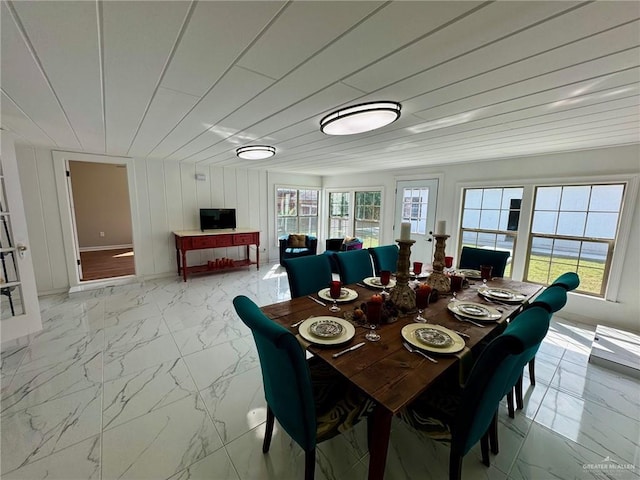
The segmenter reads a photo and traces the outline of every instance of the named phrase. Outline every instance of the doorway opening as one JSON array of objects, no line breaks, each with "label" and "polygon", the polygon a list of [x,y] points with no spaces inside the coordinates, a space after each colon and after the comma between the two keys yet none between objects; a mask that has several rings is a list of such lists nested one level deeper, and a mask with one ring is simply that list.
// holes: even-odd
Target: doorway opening
[{"label": "doorway opening", "polygon": [[78,280],[84,282],[136,275],[135,268],[132,227],[127,168],[126,164],[92,162],[73,160],[69,160],[67,164],[69,197],[72,217],[72,224],[75,235],[76,256],[78,267]]}]

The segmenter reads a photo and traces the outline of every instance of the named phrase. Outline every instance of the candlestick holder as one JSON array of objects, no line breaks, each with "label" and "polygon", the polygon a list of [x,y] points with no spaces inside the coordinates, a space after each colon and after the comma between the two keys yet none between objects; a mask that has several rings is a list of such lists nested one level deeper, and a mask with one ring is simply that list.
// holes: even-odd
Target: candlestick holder
[{"label": "candlestick holder", "polygon": [[445,257],[446,239],[448,239],[450,235],[434,234],[433,236],[436,240],[435,250],[433,264],[432,262],[433,271],[427,279],[427,283],[434,289],[438,290],[439,293],[447,293],[451,291],[451,283],[449,278],[443,272],[445,264],[444,261]]},{"label": "candlestick holder", "polygon": [[396,284],[390,293],[390,299],[400,311],[407,312],[415,310],[416,306],[416,296],[414,291],[408,284],[410,277],[409,273],[411,246],[416,240],[409,240],[397,239],[399,246],[399,252],[396,275]]}]

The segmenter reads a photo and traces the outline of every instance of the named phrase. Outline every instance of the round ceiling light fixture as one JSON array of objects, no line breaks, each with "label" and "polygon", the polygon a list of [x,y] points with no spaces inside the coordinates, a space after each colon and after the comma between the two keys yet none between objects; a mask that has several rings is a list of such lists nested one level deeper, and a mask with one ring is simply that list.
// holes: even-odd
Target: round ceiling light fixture
[{"label": "round ceiling light fixture", "polygon": [[322,132],[329,135],[348,135],[361,133],[377,129],[392,123],[400,117],[401,104],[391,101],[379,101],[360,104],[343,108],[335,111],[322,118],[320,122],[320,127]]},{"label": "round ceiling light fixture", "polygon": [[268,158],[274,155],[276,151],[275,147],[264,145],[253,145],[251,146],[247,146],[241,147],[236,149],[236,155],[240,158],[248,160],[259,160]]}]

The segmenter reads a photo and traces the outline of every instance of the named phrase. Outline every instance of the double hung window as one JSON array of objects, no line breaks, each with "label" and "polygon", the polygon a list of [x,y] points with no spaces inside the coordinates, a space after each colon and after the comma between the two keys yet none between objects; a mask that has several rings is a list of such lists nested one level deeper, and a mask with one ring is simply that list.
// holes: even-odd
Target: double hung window
[{"label": "double hung window", "polygon": [[318,214],[319,190],[313,189],[279,188],[276,189],[276,227],[277,237],[293,233],[297,233],[317,236],[318,232]]}]

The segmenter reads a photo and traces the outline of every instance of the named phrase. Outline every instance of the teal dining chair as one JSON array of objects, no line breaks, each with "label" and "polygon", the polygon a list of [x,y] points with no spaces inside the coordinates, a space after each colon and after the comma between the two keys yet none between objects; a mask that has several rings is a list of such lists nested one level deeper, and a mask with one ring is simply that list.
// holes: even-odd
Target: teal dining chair
[{"label": "teal dining chair", "polygon": [[375,275],[379,275],[381,270],[387,270],[391,272],[397,272],[397,266],[399,253],[399,249],[397,245],[393,244],[394,245],[387,245],[376,247],[368,247],[373,263]]},{"label": "teal dining chair", "polygon": [[287,275],[290,289],[291,297],[295,298],[315,293],[322,289],[327,287],[332,279],[331,265],[329,259],[326,255],[315,255],[303,257],[286,259],[283,262]]},{"label": "teal dining chair", "polygon": [[305,480],[313,480],[315,471],[316,445],[347,430],[372,412],[375,405],[371,400],[350,384],[323,361],[317,358],[305,360],[305,352],[293,333],[268,318],[255,303],[245,296],[236,296],[232,302],[240,318],[251,330],[259,356],[267,408],[265,435],[263,443],[263,454],[269,451],[275,418],[282,428],[305,451]]},{"label": "teal dining chair", "polygon": [[577,273],[573,272],[566,272],[558,277],[551,285],[559,285],[564,287],[567,291],[571,291],[576,289],[580,284],[580,279]]},{"label": "teal dining chair", "polygon": [[480,265],[490,265],[493,267],[492,272],[492,277],[503,277],[510,254],[508,251],[494,250],[464,246],[461,252],[459,264],[459,269],[467,269],[480,270]]},{"label": "teal dining chair", "polygon": [[[528,322],[526,320],[513,326],[510,332],[506,330],[490,342],[480,354],[470,372],[464,385],[460,386],[456,380],[435,385],[423,393],[416,401],[400,412],[400,417],[413,428],[436,440],[450,444],[449,473],[449,480],[460,480],[463,458],[479,440],[481,445],[482,461],[486,466],[490,466],[489,443],[493,454],[498,454],[497,423],[497,411],[501,400],[510,387],[509,382],[513,380],[513,371],[519,366],[522,371],[523,353],[541,343],[549,326],[543,322]],[[549,315],[542,309],[538,309],[543,313]]]},{"label": "teal dining chair", "polygon": [[[549,320],[552,315],[564,307],[567,301],[567,293],[564,286],[552,284],[548,287],[540,294],[527,306],[525,311],[530,309],[540,307],[549,313]],[[513,395],[515,395],[516,409],[523,410],[523,376],[521,371],[518,380],[512,389],[513,393],[507,396],[508,408],[509,417],[514,418]],[[535,359],[536,349],[527,361],[528,365],[530,384],[535,387]]]},{"label": "teal dining chair", "polygon": [[360,282],[365,278],[373,276],[373,270],[371,258],[368,250],[363,249],[361,250],[355,250],[333,253],[338,268],[340,279],[344,285]]}]

